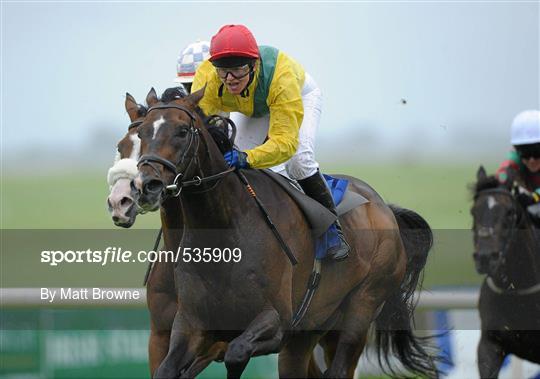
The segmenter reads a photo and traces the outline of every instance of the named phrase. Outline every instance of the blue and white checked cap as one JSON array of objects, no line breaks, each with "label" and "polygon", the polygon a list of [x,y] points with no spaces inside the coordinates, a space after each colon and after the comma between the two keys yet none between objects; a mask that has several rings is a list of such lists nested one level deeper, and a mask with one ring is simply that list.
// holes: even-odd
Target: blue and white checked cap
[{"label": "blue and white checked cap", "polygon": [[196,41],[185,48],[178,57],[177,62],[177,77],[174,82],[185,83],[192,83],[197,68],[203,61],[209,58],[210,43],[206,41]]}]

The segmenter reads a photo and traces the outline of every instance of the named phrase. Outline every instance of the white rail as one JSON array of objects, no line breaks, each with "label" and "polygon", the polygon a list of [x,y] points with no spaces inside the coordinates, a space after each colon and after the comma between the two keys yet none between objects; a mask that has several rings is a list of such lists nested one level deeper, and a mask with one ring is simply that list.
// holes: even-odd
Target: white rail
[{"label": "white rail", "polygon": [[[68,288],[46,288],[49,294],[55,292],[55,298],[51,301],[50,297],[42,296],[42,288],[0,288],[0,306],[45,306],[68,306],[72,305],[81,306],[110,306],[114,307],[133,306],[142,306],[146,304],[146,288],[97,288],[96,293],[102,294],[96,298],[93,297],[94,288],[71,288],[70,292]],[[476,307],[478,299],[478,290],[464,290],[447,290],[423,291],[417,295],[418,307],[424,309],[468,309]],[[112,298],[101,296],[115,296]]]}]

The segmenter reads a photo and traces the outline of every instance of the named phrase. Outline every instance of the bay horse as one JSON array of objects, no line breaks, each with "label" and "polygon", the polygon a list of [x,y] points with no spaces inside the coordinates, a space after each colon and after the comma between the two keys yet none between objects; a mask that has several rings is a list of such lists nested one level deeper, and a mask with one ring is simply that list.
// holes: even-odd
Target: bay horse
[{"label": "bay horse", "polygon": [[[110,193],[107,199],[107,204],[109,212],[115,225],[127,228],[133,226],[137,216],[142,213],[134,200],[135,197],[130,186],[130,182],[138,173],[137,162],[140,155],[140,140],[138,136],[138,127],[146,115],[147,107],[137,103],[132,95],[126,92],[125,109],[131,122],[126,133],[118,142],[113,166],[109,169],[107,177],[110,188]],[[176,294],[174,286],[173,263],[157,261],[153,265],[145,283],[147,290],[147,306],[149,310],[151,326],[148,345],[149,357],[149,365],[151,377],[168,352],[170,334],[176,310],[177,303]],[[164,236],[165,243],[163,250],[181,238],[182,228],[180,218],[182,214],[180,201],[168,199],[167,203],[177,207],[176,211],[167,213],[165,207],[161,213],[161,221],[163,225],[175,224],[179,227],[167,229]],[[224,345],[217,342],[206,355],[197,357],[197,361],[192,365],[195,369],[199,366],[206,366],[208,362],[219,358],[223,355]],[[186,96],[186,92],[177,87],[166,89],[160,98],[164,101],[169,101],[175,98]],[[317,372],[313,360],[309,369]]]},{"label": "bay horse", "polygon": [[[429,377],[438,376],[433,357],[425,350],[422,341],[413,335],[411,321],[414,305],[412,297],[432,243],[432,233],[425,220],[412,211],[389,207],[370,186],[353,178],[349,178],[352,190],[371,200],[368,204],[346,213],[341,221],[352,250],[350,258],[344,263],[328,262],[323,265],[321,282],[308,311],[296,331],[290,328],[292,317],[302,299],[309,278],[314,257],[314,242],[309,225],[295,202],[267,176],[255,170],[242,171],[266,205],[270,216],[300,263],[293,268],[262,217],[257,206],[237,175],[232,173],[203,123],[204,116],[197,106],[204,94],[204,89],[172,102],[160,102],[152,88],[147,97],[148,113],[138,130],[141,143],[139,174],[132,184],[139,191],[138,203],[146,212],[168,207],[164,194],[166,186],[174,183],[179,189],[176,193],[182,204],[183,236],[177,247],[185,249],[240,249],[243,258],[237,262],[208,262],[180,259],[175,264],[174,276],[179,302],[173,325],[168,354],[153,376],[160,378],[195,377],[204,367],[194,367],[195,357],[209,351],[216,342],[223,343],[226,350],[223,358],[230,378],[240,377],[251,357],[279,352],[279,375],[283,378],[307,377],[313,349],[320,341],[330,361],[325,378],[352,378],[359,357],[363,350],[371,323],[375,320],[379,354],[394,352],[405,369]],[[400,230],[397,219],[414,232],[415,243],[407,243],[402,238],[408,230]]]},{"label": "bay horse", "polygon": [[510,176],[505,185],[501,184],[495,176],[487,176],[484,168],[480,167],[477,173],[477,181],[474,187],[474,203],[472,208],[474,243],[475,248],[474,259],[477,272],[487,276],[481,287],[478,306],[481,322],[481,336],[477,353],[479,374],[481,378],[497,378],[504,359],[509,353],[519,357],[540,364],[540,239],[526,211],[516,199],[512,192],[514,179]]}]

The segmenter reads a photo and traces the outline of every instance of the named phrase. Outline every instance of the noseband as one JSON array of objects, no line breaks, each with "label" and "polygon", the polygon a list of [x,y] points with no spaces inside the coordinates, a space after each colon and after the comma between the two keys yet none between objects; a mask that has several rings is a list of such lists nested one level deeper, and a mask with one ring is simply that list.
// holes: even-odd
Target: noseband
[{"label": "noseband", "polygon": [[[200,176],[196,176],[191,180],[186,181],[182,179],[184,175],[189,169],[194,161],[198,161],[197,153],[200,145],[200,135],[199,131],[195,126],[196,119],[193,113],[188,109],[178,104],[166,104],[160,103],[149,108],[147,112],[147,116],[152,111],[158,109],[177,109],[182,111],[187,114],[190,119],[189,132],[189,140],[188,145],[183,154],[179,162],[176,164],[164,158],[151,154],[146,154],[140,157],[138,164],[139,168],[145,165],[150,166],[160,178],[160,171],[153,163],[161,164],[176,176],[171,185],[166,186],[166,190],[173,192],[174,197],[178,197],[183,187],[198,186],[205,182],[218,179],[233,171],[234,167],[214,175],[206,177]],[[192,146],[196,140],[196,146],[189,162],[183,172],[179,172],[179,168],[183,163]]]}]

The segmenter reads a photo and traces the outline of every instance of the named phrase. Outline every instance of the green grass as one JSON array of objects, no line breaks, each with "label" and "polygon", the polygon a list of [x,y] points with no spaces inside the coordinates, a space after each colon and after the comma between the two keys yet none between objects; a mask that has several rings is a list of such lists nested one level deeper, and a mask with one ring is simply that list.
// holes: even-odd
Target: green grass
[{"label": "green grass", "polygon": [[[448,285],[476,285],[481,278],[475,273],[471,256],[472,249],[470,228],[471,220],[469,213],[471,201],[467,185],[474,181],[476,169],[474,164],[458,166],[414,165],[399,164],[394,166],[323,166],[325,172],[348,174],[365,180],[377,190],[386,201],[414,210],[423,216],[434,229],[436,240],[426,268],[425,285],[429,287]],[[2,178],[2,228],[9,229],[115,229],[106,210],[105,202],[108,190],[104,174],[95,172],[81,173],[66,172],[61,174],[46,176],[34,176],[10,175]],[[113,266],[97,271],[88,266],[74,265],[54,270],[54,284],[69,278],[71,285],[93,285],[139,286],[145,265],[134,264]],[[7,249],[3,242],[3,274],[8,276],[1,281],[4,286],[24,286],[27,277],[37,273],[44,286],[49,285],[53,275],[50,268],[39,262],[39,254],[27,255],[13,248]],[[134,228],[158,229],[159,225],[158,213],[138,217]],[[23,277],[11,271],[12,267],[23,267],[27,271]],[[140,245],[140,249],[148,249],[154,244],[151,237]]]}]

